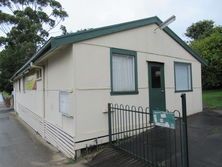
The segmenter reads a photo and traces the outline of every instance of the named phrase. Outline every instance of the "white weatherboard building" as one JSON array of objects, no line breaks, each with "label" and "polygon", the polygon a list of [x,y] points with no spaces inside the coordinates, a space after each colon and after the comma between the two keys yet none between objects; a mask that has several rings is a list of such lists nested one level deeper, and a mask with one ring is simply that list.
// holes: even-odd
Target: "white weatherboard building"
[{"label": "white weatherboard building", "polygon": [[51,38],[20,70],[16,72],[12,78],[14,85],[14,107],[19,116],[45,139],[64,153],[69,157],[74,157],[76,151],[90,145],[95,144],[96,137],[98,144],[108,142],[108,124],[107,103],[112,103],[147,106],[151,109],[168,110],[181,110],[181,92],[185,92],[187,96],[187,109],[189,115],[202,111],[201,65],[206,63],[193,51],[171,30],[167,27],[162,30],[158,29],[154,31],[162,22],[158,17],[152,17],[146,19],[80,32],[70,34]]}]

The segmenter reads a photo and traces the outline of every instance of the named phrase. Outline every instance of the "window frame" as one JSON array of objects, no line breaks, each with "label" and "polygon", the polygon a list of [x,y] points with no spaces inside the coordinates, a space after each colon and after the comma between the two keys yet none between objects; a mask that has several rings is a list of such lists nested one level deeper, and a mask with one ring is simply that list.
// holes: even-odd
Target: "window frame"
[{"label": "window frame", "polygon": [[[38,79],[37,78],[37,74],[35,70],[34,71],[30,71],[27,73],[22,77],[23,85],[23,92],[25,93],[27,91],[37,91],[37,83]],[[29,78],[31,76],[36,76],[35,81],[35,85],[36,83],[35,87],[36,85],[35,89],[28,89],[26,86],[28,76]]]},{"label": "window frame", "polygon": [[38,81],[42,80],[42,70],[40,69],[38,69],[35,71],[36,75],[36,81]]},{"label": "window frame", "polygon": [[[114,48],[110,48],[110,72],[111,90],[110,94],[113,95],[132,95],[139,94],[138,87],[138,78],[137,61],[137,52],[135,51],[122,49]],[[134,65],[135,81],[135,90],[131,91],[114,91],[113,88],[113,62],[112,64],[113,60],[113,54],[119,54],[125,56],[133,56],[134,58]]]},{"label": "window frame", "polygon": [[[174,81],[175,89],[175,93],[186,92],[192,92],[193,91],[193,87],[192,72],[192,64],[190,63],[184,62],[180,62],[174,61]],[[190,81],[191,83],[190,84],[191,88],[187,90],[177,90],[176,87],[177,89],[176,80],[176,64],[181,64],[185,65],[183,64],[190,66]]]}]

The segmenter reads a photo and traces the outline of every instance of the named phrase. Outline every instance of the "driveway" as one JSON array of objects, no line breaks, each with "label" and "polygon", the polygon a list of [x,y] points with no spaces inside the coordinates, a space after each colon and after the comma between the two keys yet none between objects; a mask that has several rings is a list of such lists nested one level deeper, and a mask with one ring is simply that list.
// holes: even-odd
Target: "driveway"
[{"label": "driveway", "polygon": [[[216,111],[218,112],[210,111],[205,111],[200,113],[199,113],[192,116],[188,117],[188,125],[189,147],[189,151],[190,167],[222,167],[222,111]],[[96,156],[96,157],[89,165],[92,167],[113,167],[111,166],[120,167],[130,167],[128,166],[136,167],[140,167],[144,165],[140,163],[128,155],[119,152],[111,148],[107,148],[102,152]]]},{"label": "driveway", "polygon": [[188,118],[188,122],[189,148],[190,167],[221,167],[222,165],[222,111],[216,111],[218,112],[210,111],[206,111],[199,113]]}]

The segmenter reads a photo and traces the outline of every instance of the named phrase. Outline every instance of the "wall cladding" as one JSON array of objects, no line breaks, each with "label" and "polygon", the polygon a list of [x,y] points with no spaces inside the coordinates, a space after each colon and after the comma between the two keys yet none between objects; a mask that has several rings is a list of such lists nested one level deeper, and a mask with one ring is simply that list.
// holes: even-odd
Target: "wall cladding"
[{"label": "wall cladding", "polygon": [[46,121],[44,121],[45,139],[53,145],[56,146],[57,149],[64,153],[67,157],[72,158],[76,157],[75,156],[74,145],[74,141],[73,137],[68,134],[59,128],[50,123]]},{"label": "wall cladding", "polygon": [[18,103],[18,109],[17,111],[20,117],[30,126],[43,137],[44,135],[44,127],[42,118],[37,115],[29,110],[29,109],[22,105]]},{"label": "wall cladding", "polygon": [[73,158],[75,157],[74,142],[74,138],[68,134],[58,127],[45,120],[42,119],[42,118],[35,114],[27,108],[20,104],[18,104],[18,111],[17,111],[20,117],[30,126],[38,133],[47,141],[57,148],[57,149],[63,153],[69,158]]}]

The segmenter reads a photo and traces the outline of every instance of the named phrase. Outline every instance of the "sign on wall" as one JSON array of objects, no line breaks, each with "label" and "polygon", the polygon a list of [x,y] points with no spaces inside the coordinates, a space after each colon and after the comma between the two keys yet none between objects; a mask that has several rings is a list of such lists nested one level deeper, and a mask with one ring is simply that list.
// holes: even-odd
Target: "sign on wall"
[{"label": "sign on wall", "polygon": [[25,89],[28,90],[36,90],[36,81],[37,77],[35,73],[30,75],[29,75],[25,77]]},{"label": "sign on wall", "polygon": [[168,128],[175,129],[175,117],[174,113],[171,113],[163,111],[153,111],[154,124],[157,126],[165,127]]}]

